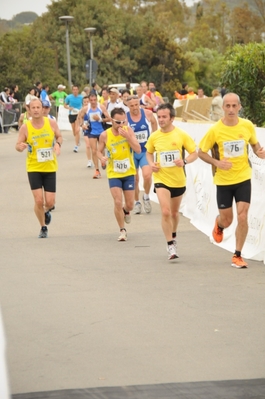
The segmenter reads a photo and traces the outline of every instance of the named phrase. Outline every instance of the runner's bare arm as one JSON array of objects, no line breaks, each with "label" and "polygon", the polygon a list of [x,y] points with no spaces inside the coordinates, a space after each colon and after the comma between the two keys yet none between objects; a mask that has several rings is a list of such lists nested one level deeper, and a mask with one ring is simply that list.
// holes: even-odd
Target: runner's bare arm
[{"label": "runner's bare arm", "polygon": [[151,123],[152,133],[158,129],[157,121],[152,111],[148,110],[144,110],[147,118],[150,123]]},{"label": "runner's bare arm", "polygon": [[208,153],[204,152],[200,149],[198,151],[198,155],[200,159],[201,159],[205,162],[218,168],[223,170],[227,170],[231,169],[232,165],[232,163],[226,158],[221,159],[223,160],[218,160],[209,155]]},{"label": "runner's bare arm", "polygon": [[97,156],[99,160],[103,163],[107,163],[106,162],[108,159],[108,157],[103,156],[103,154],[105,147],[107,136],[106,130],[100,134],[98,146],[97,151]]},{"label": "runner's bare arm", "polygon": [[100,107],[103,114],[104,114],[105,118],[102,119],[102,122],[110,122],[111,120],[111,118],[107,110],[105,105],[103,103]]},{"label": "runner's bare arm", "polygon": [[19,132],[17,143],[16,142],[15,149],[19,152],[20,152],[24,151],[27,147],[27,142],[26,144],[28,132],[27,131],[27,126],[24,124],[23,124],[20,129]]},{"label": "runner's bare arm", "polygon": [[129,127],[127,126],[123,126],[125,127],[120,127],[118,130],[120,135],[125,138],[126,138],[129,144],[133,151],[139,154],[140,152],[141,154],[141,147],[135,135],[133,130]]},{"label": "runner's bare arm", "polygon": [[56,155],[60,155],[61,149],[61,147],[63,140],[60,130],[57,123],[54,119],[49,119],[51,127],[55,135],[56,142],[54,146],[54,149],[56,153]]},{"label": "runner's bare arm", "polygon": [[67,110],[72,110],[73,108],[74,107],[70,107],[70,105],[66,103],[64,103],[64,108],[69,109]]},{"label": "runner's bare arm", "polygon": [[145,96],[145,102],[148,104],[144,107],[153,108],[154,108],[156,104],[155,101],[154,101],[149,97],[146,95]]},{"label": "runner's bare arm", "polygon": [[158,172],[160,168],[160,166],[155,162],[154,158],[154,154],[147,151],[146,154],[146,158],[148,162],[148,163],[151,167],[152,168],[152,172]]},{"label": "runner's bare arm", "polygon": [[85,114],[87,110],[87,106],[85,107],[83,107],[79,112],[77,118],[77,122],[79,126],[83,126],[84,118]]},{"label": "runner's bare arm", "polygon": [[26,114],[22,113],[19,118],[18,122],[18,126],[20,129],[21,125],[22,127],[24,116]]},{"label": "runner's bare arm", "polygon": [[198,158],[198,154],[197,151],[194,151],[190,153],[189,154],[186,158],[182,159],[178,159],[174,161],[176,165],[176,166],[181,167],[185,166],[185,164],[189,164],[193,162]]},{"label": "runner's bare arm", "polygon": [[254,145],[251,145],[253,150],[256,155],[257,156],[262,159],[264,159],[265,157],[265,149],[262,147],[261,146],[259,142]]},{"label": "runner's bare arm", "polygon": [[194,151],[190,153],[189,154],[186,158],[186,162],[189,163],[191,163],[195,161],[196,159],[197,161],[198,155],[197,151]]}]

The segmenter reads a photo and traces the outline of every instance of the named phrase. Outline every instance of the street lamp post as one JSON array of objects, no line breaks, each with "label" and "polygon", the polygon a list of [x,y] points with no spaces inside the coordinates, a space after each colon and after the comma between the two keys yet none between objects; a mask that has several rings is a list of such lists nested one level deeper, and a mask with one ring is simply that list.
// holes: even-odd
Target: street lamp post
[{"label": "street lamp post", "polygon": [[93,49],[92,36],[93,34],[96,30],[96,28],[92,27],[84,28],[85,32],[89,33],[90,43],[90,59],[89,76],[89,80],[90,88],[91,90],[92,80],[92,76],[93,58]]},{"label": "street lamp post", "polygon": [[68,77],[68,81],[69,89],[71,89],[72,84],[71,71],[70,56],[69,37],[69,32],[68,23],[72,21],[73,21],[74,17],[72,16],[62,16],[58,18],[60,19],[60,20],[65,22],[66,28],[66,43],[67,59]]}]

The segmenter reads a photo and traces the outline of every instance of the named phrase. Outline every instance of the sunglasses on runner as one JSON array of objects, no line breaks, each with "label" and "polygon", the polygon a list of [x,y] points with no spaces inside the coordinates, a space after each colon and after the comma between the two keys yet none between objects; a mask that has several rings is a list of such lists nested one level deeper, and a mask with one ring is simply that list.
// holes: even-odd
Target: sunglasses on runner
[{"label": "sunglasses on runner", "polygon": [[133,99],[138,99],[139,101],[139,97],[136,95],[130,95],[127,99],[127,101],[129,101]]},{"label": "sunglasses on runner", "polygon": [[113,121],[118,124],[122,124],[126,123],[126,120],[119,121],[112,118]]}]

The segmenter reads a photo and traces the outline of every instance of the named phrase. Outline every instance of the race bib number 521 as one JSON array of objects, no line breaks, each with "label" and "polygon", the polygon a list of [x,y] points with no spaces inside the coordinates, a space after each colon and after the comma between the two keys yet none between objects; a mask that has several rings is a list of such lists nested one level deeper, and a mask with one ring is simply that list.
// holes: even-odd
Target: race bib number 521
[{"label": "race bib number 521", "polygon": [[43,162],[52,161],[54,159],[53,154],[53,148],[47,148],[43,149],[38,149],[37,152],[37,158],[38,162]]}]

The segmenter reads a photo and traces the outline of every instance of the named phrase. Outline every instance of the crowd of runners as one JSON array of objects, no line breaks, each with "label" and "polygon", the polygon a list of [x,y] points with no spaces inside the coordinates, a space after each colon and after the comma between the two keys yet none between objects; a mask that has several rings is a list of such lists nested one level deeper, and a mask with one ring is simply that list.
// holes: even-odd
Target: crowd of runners
[{"label": "crowd of runners", "polygon": [[[101,175],[100,169],[106,169],[110,192],[114,203],[114,213],[119,229],[118,241],[128,241],[126,224],[131,223],[131,214],[151,213],[150,189],[153,181],[161,211],[161,223],[167,246],[168,260],[178,259],[177,236],[180,204],[186,189],[186,168],[199,157],[214,168],[214,182],[217,187],[217,202],[219,211],[212,234],[215,241],[219,244],[223,239],[224,230],[232,223],[233,217],[232,202],[236,201],[237,224],[236,233],[236,247],[230,264],[237,268],[246,268],[247,264],[240,254],[247,236],[248,226],[247,218],[251,194],[251,167],[248,160],[248,145],[251,145],[254,152],[259,158],[265,159],[265,151],[258,142],[253,123],[238,116],[241,106],[239,97],[233,93],[226,94],[223,98],[223,118],[212,125],[200,143],[198,152],[195,142],[187,133],[174,125],[175,111],[172,105],[164,102],[161,96],[153,86],[151,91],[146,82],[141,82],[135,93],[128,87],[120,93],[116,87],[103,88],[100,98],[96,90],[81,94],[78,85],[73,85],[71,94],[66,96],[57,104],[64,106],[68,111],[74,139],[73,153],[78,153],[80,135],[84,135],[87,159],[87,167],[94,168],[93,179],[99,179]],[[63,139],[55,119],[50,116],[50,98],[38,98],[34,97],[29,100],[25,113],[20,117],[20,128],[15,150],[21,152],[27,148],[27,170],[29,182],[34,198],[34,210],[40,225],[39,238],[48,238],[48,226],[51,220],[51,211],[55,204],[57,156],[60,155]],[[143,193],[141,197],[139,187],[139,169],[143,176]]]}]

